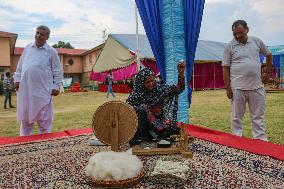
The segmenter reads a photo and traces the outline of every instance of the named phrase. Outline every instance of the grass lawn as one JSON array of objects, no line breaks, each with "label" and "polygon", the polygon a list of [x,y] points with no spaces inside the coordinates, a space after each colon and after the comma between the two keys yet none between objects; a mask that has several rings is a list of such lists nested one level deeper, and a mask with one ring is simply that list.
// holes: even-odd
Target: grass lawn
[{"label": "grass lawn", "polygon": [[[55,115],[52,132],[67,130],[68,129],[83,128],[91,127],[93,113],[94,113],[98,106],[109,100],[105,97],[105,93],[95,92],[87,92],[85,93],[66,93],[54,98]],[[209,91],[197,91],[193,93],[192,102],[190,112],[190,119],[192,124],[200,125],[227,132],[230,132],[230,102],[226,97],[224,90],[217,90],[215,91],[211,90]],[[275,143],[284,144],[284,93],[267,93],[267,104],[266,117],[267,133],[270,141]],[[19,126],[16,120],[16,110],[12,109],[4,110],[2,106],[0,109],[0,136],[18,136],[19,130]],[[244,120],[244,136],[251,137],[251,132],[249,115],[247,111]],[[125,100],[129,94],[117,94],[116,100]],[[0,95],[0,102],[4,102],[4,97]],[[12,102],[13,101],[15,105],[16,96],[13,96]]]}]

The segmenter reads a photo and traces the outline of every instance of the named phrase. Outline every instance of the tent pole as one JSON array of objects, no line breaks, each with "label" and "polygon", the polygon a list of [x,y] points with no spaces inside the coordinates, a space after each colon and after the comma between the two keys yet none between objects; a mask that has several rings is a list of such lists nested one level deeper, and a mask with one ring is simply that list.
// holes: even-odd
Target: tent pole
[{"label": "tent pole", "polygon": [[215,80],[216,75],[215,70],[215,66],[216,62],[214,62],[214,91],[216,87],[215,88],[216,84],[215,86],[215,82],[216,78]]},{"label": "tent pole", "polygon": [[281,59],[280,62],[280,88],[283,88],[283,76],[284,78],[283,71],[283,67],[281,63]]},{"label": "tent pole", "polygon": [[195,82],[194,75],[195,77],[194,72],[194,66],[195,68],[194,64],[193,62],[193,67],[192,71],[193,69],[192,74],[192,86],[193,84],[192,89],[192,90],[196,89],[194,87],[194,80]]},{"label": "tent pole", "polygon": [[136,30],[136,60],[137,68],[137,72],[141,71],[140,70],[141,65],[140,65],[139,50],[139,39],[138,28],[139,30],[138,25],[138,10],[136,4],[135,5],[135,14]]}]

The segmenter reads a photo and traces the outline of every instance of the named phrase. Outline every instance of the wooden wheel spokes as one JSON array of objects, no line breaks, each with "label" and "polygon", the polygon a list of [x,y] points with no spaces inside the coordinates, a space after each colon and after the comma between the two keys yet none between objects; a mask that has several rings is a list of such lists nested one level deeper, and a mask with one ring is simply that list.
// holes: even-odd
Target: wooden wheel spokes
[{"label": "wooden wheel spokes", "polygon": [[93,122],[92,124],[94,133],[97,138],[102,142],[107,145],[111,145],[113,151],[118,151],[120,145],[127,143],[134,135],[136,133],[137,127],[138,122],[136,113],[134,109],[129,105],[123,102],[119,101],[110,101],[101,105],[94,114],[93,118]]}]

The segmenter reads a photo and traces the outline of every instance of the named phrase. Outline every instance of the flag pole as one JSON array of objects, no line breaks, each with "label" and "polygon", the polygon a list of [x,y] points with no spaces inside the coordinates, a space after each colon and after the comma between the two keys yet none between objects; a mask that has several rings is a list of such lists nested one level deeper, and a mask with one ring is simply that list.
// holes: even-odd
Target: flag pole
[{"label": "flag pole", "polygon": [[137,68],[137,72],[141,71],[140,70],[141,65],[140,65],[139,50],[139,40],[138,25],[138,10],[136,4],[135,5],[135,14],[136,30],[136,60]]}]

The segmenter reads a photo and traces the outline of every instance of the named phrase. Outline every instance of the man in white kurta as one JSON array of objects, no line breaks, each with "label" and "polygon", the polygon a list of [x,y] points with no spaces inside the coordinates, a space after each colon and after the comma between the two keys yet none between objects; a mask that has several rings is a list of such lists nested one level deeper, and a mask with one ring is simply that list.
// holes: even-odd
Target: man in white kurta
[{"label": "man in white kurta", "polygon": [[37,122],[39,127],[39,133],[47,133],[51,132],[53,116],[52,103],[52,96],[58,96],[62,80],[62,69],[58,55],[56,50],[47,44],[46,42],[49,37],[50,31],[48,27],[44,26],[39,26],[36,31],[35,42],[26,46],[19,60],[14,78],[15,86],[18,92],[17,110],[17,120],[21,123],[20,132],[21,136],[33,135],[34,123]]}]

